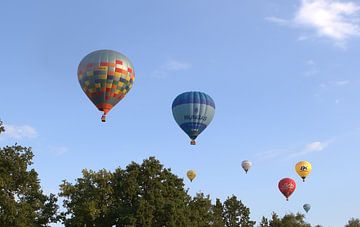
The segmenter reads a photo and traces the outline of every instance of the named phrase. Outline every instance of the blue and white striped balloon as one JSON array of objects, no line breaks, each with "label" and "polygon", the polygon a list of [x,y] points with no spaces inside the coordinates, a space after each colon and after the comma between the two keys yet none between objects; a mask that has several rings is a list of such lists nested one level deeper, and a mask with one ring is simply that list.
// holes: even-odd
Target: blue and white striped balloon
[{"label": "blue and white striped balloon", "polygon": [[195,146],[195,140],[200,133],[209,125],[213,118],[215,113],[215,104],[212,98],[208,95],[202,92],[191,91],[183,93],[177,96],[173,102],[172,106],[172,110],[174,118],[177,123],[182,129],[191,139],[191,144]]}]

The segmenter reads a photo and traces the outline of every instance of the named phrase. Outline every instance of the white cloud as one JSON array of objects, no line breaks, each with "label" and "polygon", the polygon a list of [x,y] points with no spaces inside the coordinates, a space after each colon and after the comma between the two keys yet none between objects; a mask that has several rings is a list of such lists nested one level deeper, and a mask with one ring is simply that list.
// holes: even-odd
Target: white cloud
[{"label": "white cloud", "polygon": [[314,60],[308,59],[310,60],[305,61],[305,64],[307,68],[305,72],[303,74],[304,76],[309,77],[313,76],[319,73],[319,70],[318,72],[316,64]]},{"label": "white cloud", "polygon": [[69,150],[69,148],[65,146],[51,146],[53,147],[49,147],[51,148],[49,149],[51,153],[56,155],[59,156],[64,154],[68,152]]},{"label": "white cloud", "polygon": [[315,141],[308,144],[306,144],[304,148],[298,151],[292,153],[291,156],[298,156],[307,154],[317,152],[323,151],[329,145],[331,141],[322,141],[324,142],[319,141]]},{"label": "white cloud", "polygon": [[333,39],[337,41],[342,41],[352,36],[358,36],[360,33],[359,27],[358,25],[357,14],[360,8],[358,5],[352,2],[344,2],[328,0],[302,0],[302,3],[293,20],[296,24],[303,25],[316,30],[317,35],[327,37]]},{"label": "white cloud", "polygon": [[13,125],[4,125],[5,129],[4,136],[7,137],[14,139],[19,139],[28,138],[32,139],[37,137],[37,131],[32,127],[28,125],[19,126]]},{"label": "white cloud", "polygon": [[291,23],[291,21],[284,19],[273,16],[269,17],[265,17],[265,21],[266,20],[273,23],[280,25],[290,25]]},{"label": "white cloud", "polygon": [[305,64],[310,66],[314,66],[316,64],[315,61],[314,61],[310,59],[306,61]]},{"label": "white cloud", "polygon": [[286,155],[293,152],[291,150],[281,149],[273,149],[271,150],[270,150],[256,154],[256,156],[260,157],[262,159],[269,159],[276,158],[283,155]]},{"label": "white cloud", "polygon": [[321,151],[325,148],[326,148],[328,144],[324,142],[316,141],[311,143],[310,143],[306,145],[303,151],[308,153],[309,152]]},{"label": "white cloud", "polygon": [[187,62],[183,62],[172,60],[168,62],[163,66],[163,69],[171,71],[174,71],[185,70],[190,68],[190,64],[186,63]]},{"label": "white cloud", "polygon": [[341,81],[336,81],[334,82],[336,86],[344,86],[349,84],[351,82],[347,80],[343,80]]},{"label": "white cloud", "polygon": [[316,69],[311,69],[306,71],[305,70],[304,74],[306,77],[310,77],[315,75],[319,73],[320,72]]},{"label": "white cloud", "polygon": [[350,81],[348,80],[340,80],[336,81],[331,81],[325,82],[320,84],[320,87],[326,89],[326,88],[335,87],[342,87],[350,84]]},{"label": "white cloud", "polygon": [[153,72],[152,75],[157,78],[164,78],[166,77],[173,72],[181,71],[189,69],[191,66],[190,64],[186,62],[182,62],[177,60],[170,60],[165,63],[158,69]]},{"label": "white cloud", "polygon": [[295,149],[275,149],[267,151],[258,154],[256,155],[260,157],[263,159],[268,159],[277,158],[281,156],[284,157],[291,157],[303,155],[311,153],[323,151],[332,141],[325,141],[323,142],[319,141],[315,141],[305,145],[301,148],[302,147]]},{"label": "white cloud", "polygon": [[[308,28],[314,31],[316,36],[329,38],[334,41],[337,46],[343,47],[346,40],[352,37],[360,36],[359,19],[360,6],[354,2],[348,1],[347,2],[335,0],[302,0],[299,9],[295,12],[295,16],[291,19],[287,20],[275,17],[267,17],[266,20],[282,25],[286,25],[288,24],[295,27],[300,27]],[[304,37],[308,38],[308,36],[301,36]],[[299,39],[303,41],[303,38]]]}]

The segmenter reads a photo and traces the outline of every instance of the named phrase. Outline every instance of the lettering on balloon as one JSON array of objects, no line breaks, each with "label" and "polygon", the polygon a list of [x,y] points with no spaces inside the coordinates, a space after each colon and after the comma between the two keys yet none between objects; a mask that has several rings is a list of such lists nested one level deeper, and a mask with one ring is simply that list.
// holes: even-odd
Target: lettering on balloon
[{"label": "lettering on balloon", "polygon": [[207,120],[207,116],[197,115],[184,115],[184,120],[198,120],[205,121]]},{"label": "lettering on balloon", "polygon": [[307,166],[301,166],[300,169],[300,171],[307,171]]},{"label": "lettering on balloon", "polygon": [[281,187],[282,190],[294,189],[296,187],[291,183],[284,183]]}]

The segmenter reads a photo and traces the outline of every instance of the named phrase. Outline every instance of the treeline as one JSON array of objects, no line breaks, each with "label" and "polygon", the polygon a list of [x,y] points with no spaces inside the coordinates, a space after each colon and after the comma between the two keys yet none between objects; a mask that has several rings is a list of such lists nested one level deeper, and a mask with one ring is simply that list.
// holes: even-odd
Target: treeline
[{"label": "treeline", "polygon": [[[250,209],[243,204],[234,194],[222,202],[218,198],[213,205],[209,196],[199,193],[192,198],[186,190],[182,179],[171,173],[170,169],[164,167],[154,156],[144,160],[141,165],[133,162],[124,169],[118,168],[112,172],[104,169],[96,172],[91,170],[83,170],[82,175],[73,183],[64,180],[60,186],[60,194],[45,195],[41,188],[37,172],[31,168],[33,155],[31,148],[16,145],[0,148],[0,226],[18,227],[39,226],[48,226],[52,223],[60,222],[66,226],[77,226],[81,227],[98,226],[182,226],[196,227],[203,226],[233,227],[237,226],[288,227],[311,227],[311,225],[305,222],[303,214],[288,214],[281,218],[274,212],[270,218],[263,217],[258,224],[250,218]],[[351,219],[346,226],[360,226],[360,219]],[[58,198],[63,199],[63,209],[59,209]],[[5,130],[0,120],[0,134]]]}]

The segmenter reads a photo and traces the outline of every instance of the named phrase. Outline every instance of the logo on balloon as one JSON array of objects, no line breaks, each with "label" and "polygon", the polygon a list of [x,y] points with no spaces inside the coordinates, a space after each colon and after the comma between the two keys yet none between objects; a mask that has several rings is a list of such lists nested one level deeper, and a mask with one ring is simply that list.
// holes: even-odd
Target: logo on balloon
[{"label": "logo on balloon", "polygon": [[195,107],[193,113],[196,114],[200,111],[199,110],[196,106],[196,109]]},{"label": "logo on balloon", "polygon": [[284,183],[281,187],[282,190],[294,189],[295,187],[293,184],[289,183]]},{"label": "logo on balloon", "polygon": [[205,121],[207,120],[207,116],[195,115],[184,115],[184,120],[200,120]]},{"label": "logo on balloon", "polygon": [[300,169],[302,171],[307,171],[308,170],[307,166],[301,166]]}]

